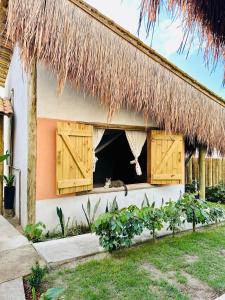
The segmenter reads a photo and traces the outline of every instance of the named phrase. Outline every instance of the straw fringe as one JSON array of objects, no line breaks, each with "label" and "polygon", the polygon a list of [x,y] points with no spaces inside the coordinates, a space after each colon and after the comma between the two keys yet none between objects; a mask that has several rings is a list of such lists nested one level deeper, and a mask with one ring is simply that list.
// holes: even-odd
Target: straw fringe
[{"label": "straw fringe", "polygon": [[[219,59],[221,59],[225,65],[225,0],[169,0],[165,2],[164,0],[140,0],[141,5],[139,23],[139,30],[144,21],[147,32],[154,31],[154,26],[156,21],[159,16],[160,9],[163,7],[167,9],[173,19],[179,16],[183,23],[183,32],[184,30],[183,40],[178,51],[182,52],[186,48],[189,53],[194,37],[198,37],[200,47],[203,51],[206,64],[213,63],[213,70],[214,70]],[[225,83],[225,70],[224,72],[224,85]]]},{"label": "straw fringe", "polygon": [[144,118],[152,118],[160,128],[173,132],[178,132],[188,137],[190,141],[196,141],[205,144],[211,148],[215,147],[222,152],[225,152],[225,111],[223,107],[206,96],[134,47],[74,5],[65,0],[9,0],[9,6],[7,26],[8,30],[8,35],[14,43],[18,43],[21,49],[21,57],[27,69],[34,58],[46,64],[57,76],[58,92],[62,91],[67,80],[73,87],[98,98],[101,103],[109,109],[109,118],[122,107],[144,113]]}]

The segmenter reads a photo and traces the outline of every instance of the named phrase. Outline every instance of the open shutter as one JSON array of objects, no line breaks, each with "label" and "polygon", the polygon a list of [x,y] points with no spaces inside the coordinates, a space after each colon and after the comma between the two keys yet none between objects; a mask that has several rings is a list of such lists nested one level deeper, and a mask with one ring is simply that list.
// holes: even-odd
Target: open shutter
[{"label": "open shutter", "polygon": [[149,133],[148,140],[148,182],[151,184],[179,184],[184,183],[184,143],[183,136],[178,134],[169,134],[164,131],[153,130]]},{"label": "open shutter", "polygon": [[61,195],[91,190],[93,187],[93,162],[92,149],[93,127],[90,125],[82,124],[71,122],[57,122],[56,143],[56,174],[57,172],[56,179],[57,194]]}]

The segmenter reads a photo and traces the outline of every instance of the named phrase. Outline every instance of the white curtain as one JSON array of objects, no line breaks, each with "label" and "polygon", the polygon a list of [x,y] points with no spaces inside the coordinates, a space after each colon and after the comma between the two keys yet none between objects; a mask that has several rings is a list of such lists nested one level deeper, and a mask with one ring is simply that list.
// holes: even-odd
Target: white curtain
[{"label": "white curtain", "polygon": [[105,129],[100,129],[94,128],[93,133],[93,172],[95,172],[96,164],[98,160],[98,158],[96,156],[96,149],[98,146],[104,134]]},{"label": "white curtain", "polygon": [[128,142],[133,155],[134,155],[134,160],[133,160],[129,163],[134,164],[135,164],[135,167],[137,175],[142,175],[142,171],[139,163],[138,160],[147,137],[147,133],[146,132],[138,131],[131,131],[127,130],[129,131],[125,131]]}]

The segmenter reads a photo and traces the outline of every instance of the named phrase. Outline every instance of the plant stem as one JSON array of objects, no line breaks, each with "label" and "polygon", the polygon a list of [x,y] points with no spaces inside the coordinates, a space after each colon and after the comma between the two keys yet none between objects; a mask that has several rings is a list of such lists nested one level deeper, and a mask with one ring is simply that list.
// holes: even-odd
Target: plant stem
[{"label": "plant stem", "polygon": [[196,226],[195,213],[193,209],[193,232],[197,231],[196,230]]},{"label": "plant stem", "polygon": [[153,232],[152,230],[153,236],[153,241],[155,241],[155,228],[153,226]]}]

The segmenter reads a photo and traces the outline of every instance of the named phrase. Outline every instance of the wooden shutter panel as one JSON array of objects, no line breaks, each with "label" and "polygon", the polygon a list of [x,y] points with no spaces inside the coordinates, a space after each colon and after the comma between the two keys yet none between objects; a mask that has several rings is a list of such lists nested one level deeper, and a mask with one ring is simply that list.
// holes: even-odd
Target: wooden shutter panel
[{"label": "wooden shutter panel", "polygon": [[184,143],[183,136],[178,134],[168,134],[164,131],[154,130],[149,133],[148,140],[148,182],[151,184],[180,184],[184,183],[184,163],[185,165],[184,156]]},{"label": "wooden shutter panel", "polygon": [[89,125],[76,123],[72,122],[57,122],[56,143],[56,180],[57,194],[60,195],[91,190],[93,187],[93,161],[92,152],[93,127]]}]

